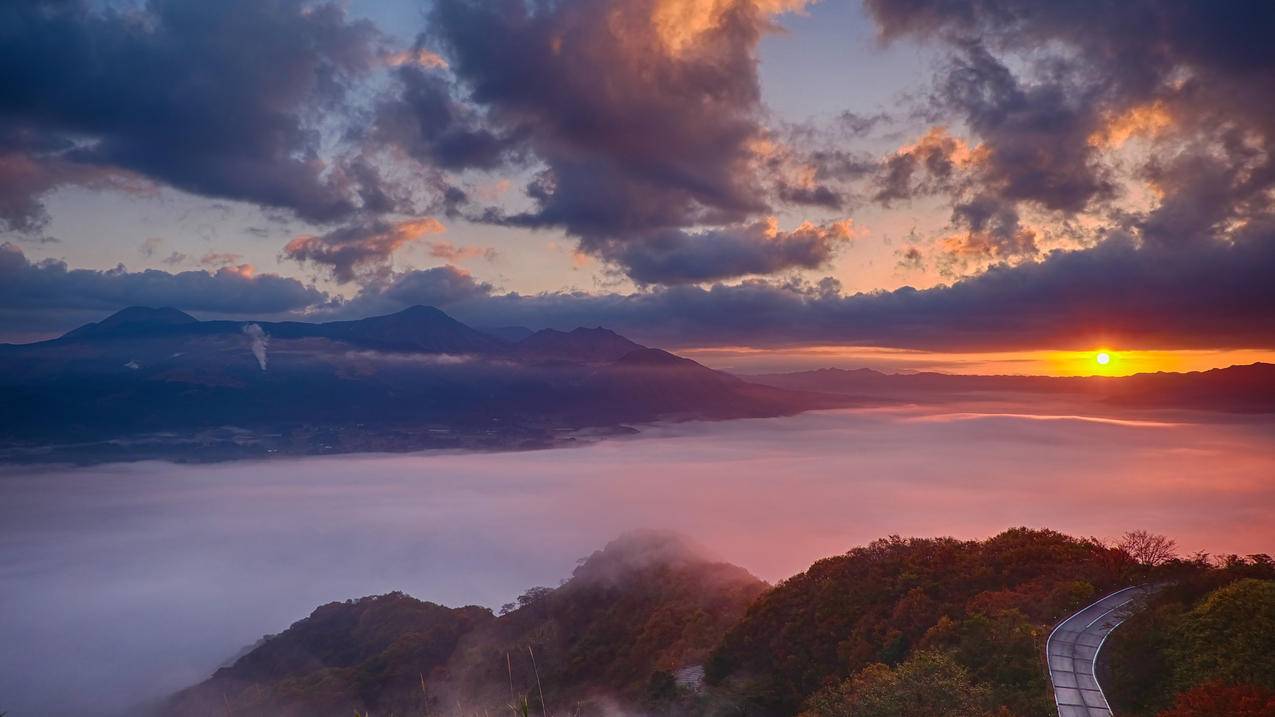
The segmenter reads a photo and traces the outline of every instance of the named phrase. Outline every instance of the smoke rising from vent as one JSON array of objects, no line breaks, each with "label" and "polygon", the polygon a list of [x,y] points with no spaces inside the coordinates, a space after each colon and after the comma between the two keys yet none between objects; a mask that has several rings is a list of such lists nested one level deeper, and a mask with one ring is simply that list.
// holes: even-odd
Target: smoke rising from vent
[{"label": "smoke rising from vent", "polygon": [[257,360],[262,371],[267,370],[267,349],[269,341],[269,335],[263,330],[259,324],[252,323],[244,325],[243,329],[243,333],[251,338],[251,351]]}]

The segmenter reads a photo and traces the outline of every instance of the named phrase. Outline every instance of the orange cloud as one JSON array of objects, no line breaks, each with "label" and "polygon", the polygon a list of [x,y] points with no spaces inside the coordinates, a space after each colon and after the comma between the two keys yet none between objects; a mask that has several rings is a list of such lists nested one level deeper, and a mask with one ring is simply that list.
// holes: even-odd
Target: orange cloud
[{"label": "orange cloud", "polygon": [[759,15],[766,18],[785,13],[802,11],[811,4],[811,0],[657,0],[652,14],[651,23],[661,41],[671,54],[682,53],[695,43],[703,34],[719,27],[727,14],[742,6],[750,7]]},{"label": "orange cloud", "polygon": [[337,281],[346,282],[354,279],[358,270],[387,266],[390,258],[399,249],[428,235],[445,232],[445,228],[438,220],[429,217],[395,223],[379,222],[343,227],[323,235],[301,235],[288,242],[283,251],[285,257],[301,262],[312,262],[330,267]]},{"label": "orange cloud", "polygon": [[415,49],[393,53],[386,56],[386,63],[391,66],[396,67],[408,64],[413,64],[426,68],[443,70],[448,69],[449,65],[441,55],[425,49]]},{"label": "orange cloud", "polygon": [[443,259],[450,262],[458,262],[481,257],[491,261],[496,258],[497,253],[495,249],[489,247],[467,246],[463,247],[455,245],[447,241],[429,242],[429,252],[432,257]]},{"label": "orange cloud", "polygon": [[1155,102],[1132,107],[1124,112],[1108,116],[1104,126],[1090,135],[1087,142],[1092,146],[1104,149],[1117,149],[1134,137],[1156,137],[1173,124],[1173,118],[1162,101]]}]

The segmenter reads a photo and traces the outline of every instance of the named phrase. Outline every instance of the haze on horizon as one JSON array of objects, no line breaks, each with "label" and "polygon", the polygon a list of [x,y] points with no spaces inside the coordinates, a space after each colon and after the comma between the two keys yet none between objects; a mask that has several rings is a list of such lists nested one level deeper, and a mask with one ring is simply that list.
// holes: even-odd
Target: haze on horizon
[{"label": "haze on horizon", "polygon": [[[556,3],[386,0],[189,3],[170,0],[49,3],[19,0],[0,13],[0,342],[46,339],[130,305],[172,306],[202,318],[323,320],[385,314],[416,304],[436,306],[474,326],[572,327],[604,325],[645,344],[703,353],[715,367],[812,368],[811,352],[831,365],[980,372],[1077,374],[1213,368],[1275,357],[1275,124],[1270,7],[1262,2],[1101,4],[1063,11],[1048,2],[840,3],[805,0],[572,0]],[[1088,360],[1102,349],[1121,359],[1104,368]]]}]

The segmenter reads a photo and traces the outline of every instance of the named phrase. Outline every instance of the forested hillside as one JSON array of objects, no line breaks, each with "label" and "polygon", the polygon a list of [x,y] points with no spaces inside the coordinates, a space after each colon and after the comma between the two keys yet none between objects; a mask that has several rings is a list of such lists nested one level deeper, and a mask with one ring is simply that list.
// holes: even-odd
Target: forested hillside
[{"label": "forested hillside", "polygon": [[681,536],[653,531],[626,535],[585,559],[560,588],[533,588],[495,614],[484,607],[447,608],[396,594],[323,606],[278,636],[269,637],[206,682],[175,696],[164,708],[167,715],[455,715],[541,714],[546,715],[733,715],[827,717],[1052,717],[1056,712],[1043,659],[1044,643],[1052,624],[1107,592],[1132,583],[1159,586],[1152,601],[1112,635],[1103,677],[1122,713],[1138,717],[1270,717],[1275,677],[1275,564],[1267,556],[1178,559],[1171,540],[1137,531],[1115,544],[1018,527],[983,541],[889,537],[824,560],[771,589],[737,566],[716,560]]}]

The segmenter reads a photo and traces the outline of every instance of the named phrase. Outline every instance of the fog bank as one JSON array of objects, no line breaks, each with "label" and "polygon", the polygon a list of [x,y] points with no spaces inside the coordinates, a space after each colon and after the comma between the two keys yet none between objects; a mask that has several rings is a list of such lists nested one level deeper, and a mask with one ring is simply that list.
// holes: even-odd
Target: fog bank
[{"label": "fog bank", "polygon": [[498,606],[534,584],[555,585],[583,558],[628,528],[666,528],[688,534],[722,557],[772,581],[802,570],[814,560],[886,535],[982,537],[1015,525],[1049,527],[1073,534],[1112,537],[1131,527],[1169,533],[1186,550],[1250,553],[1275,551],[1275,432],[1270,421],[1188,415],[1074,416],[1015,406],[993,411],[974,407],[831,412],[779,419],[673,425],[645,430],[642,438],[533,453],[351,456],[193,466],[146,462],[75,469],[1,468],[0,476],[0,709],[13,715],[112,715],[196,681],[265,633],[280,631],[321,603],[397,589],[444,604]]}]

